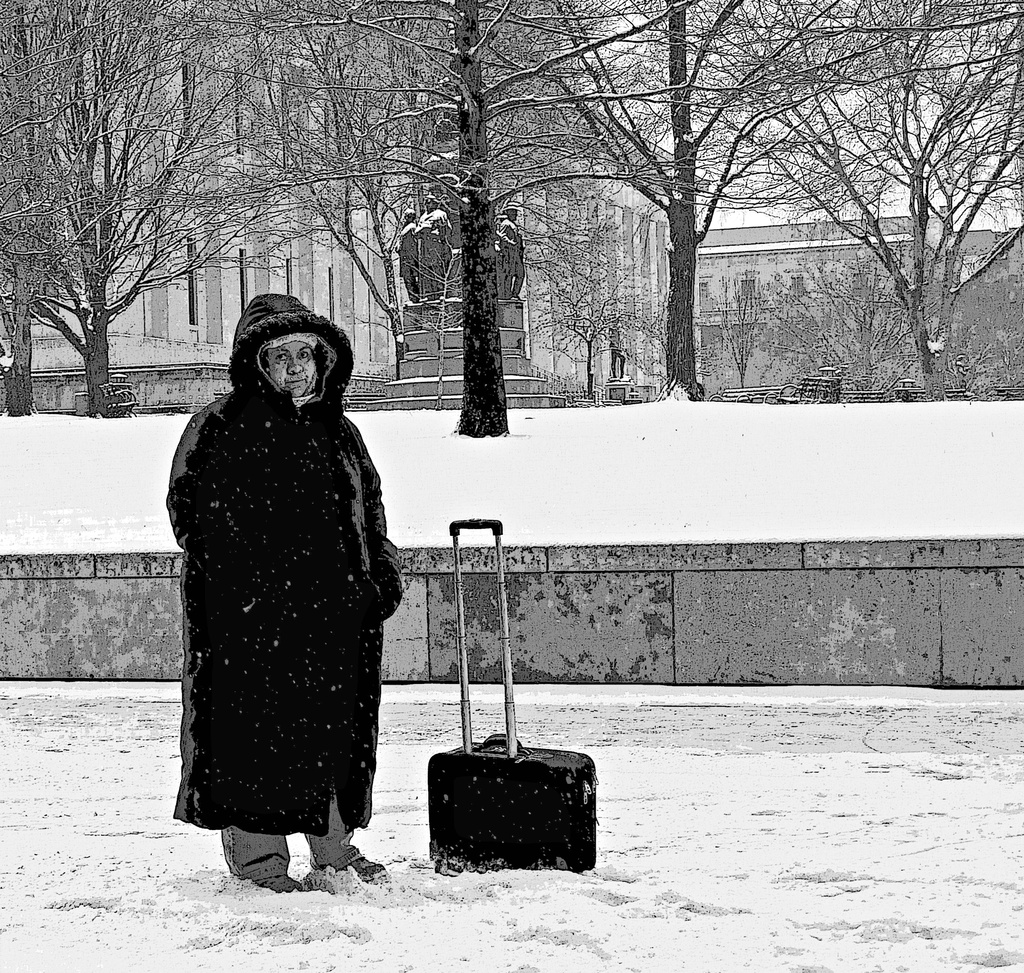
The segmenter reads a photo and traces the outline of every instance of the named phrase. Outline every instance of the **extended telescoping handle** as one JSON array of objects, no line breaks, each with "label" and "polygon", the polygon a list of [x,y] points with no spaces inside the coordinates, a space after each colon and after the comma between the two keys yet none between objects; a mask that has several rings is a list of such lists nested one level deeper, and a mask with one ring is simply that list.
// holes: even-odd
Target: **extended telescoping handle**
[{"label": "extended telescoping handle", "polygon": [[500,520],[469,519],[453,521],[450,525],[450,533],[453,539],[457,626],[457,644],[460,678],[463,739],[464,752],[472,753],[472,735],[469,690],[469,673],[465,626],[464,591],[461,567],[461,554],[459,544],[459,532],[464,529],[491,529],[495,537],[497,569],[498,604],[500,621],[507,749],[509,757],[515,758],[518,751],[512,683],[512,662],[502,540],[502,524]]}]

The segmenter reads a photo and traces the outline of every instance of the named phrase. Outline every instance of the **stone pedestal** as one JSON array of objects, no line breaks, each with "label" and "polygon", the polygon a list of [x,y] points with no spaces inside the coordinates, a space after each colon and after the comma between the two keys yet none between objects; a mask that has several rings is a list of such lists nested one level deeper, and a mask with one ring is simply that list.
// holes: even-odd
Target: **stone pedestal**
[{"label": "stone pedestal", "polygon": [[605,395],[608,400],[618,402],[622,404],[636,404],[653,401],[656,393],[655,387],[651,385],[638,385],[628,377],[621,379],[610,380],[605,383]]},{"label": "stone pedestal", "polygon": [[[407,304],[404,309],[404,350],[400,373],[402,379],[426,376],[436,376],[438,372],[438,348],[443,344],[444,374],[463,374],[463,341],[462,302],[458,298],[445,301],[429,301]],[[498,303],[498,317],[503,364],[506,375],[519,374],[528,363],[526,356],[526,337],[523,325],[523,306],[521,302],[502,301]]]},{"label": "stone pedestal", "polygon": [[[404,309],[404,346],[399,379],[385,386],[386,398],[379,408],[435,408],[438,398],[438,382],[442,387],[442,408],[460,409],[464,374],[462,306],[460,298],[444,301],[426,301],[407,304]],[[521,301],[498,301],[498,318],[507,400],[510,407],[542,408],[565,406],[565,397],[550,395],[549,380],[532,367],[526,353],[523,305]]]}]

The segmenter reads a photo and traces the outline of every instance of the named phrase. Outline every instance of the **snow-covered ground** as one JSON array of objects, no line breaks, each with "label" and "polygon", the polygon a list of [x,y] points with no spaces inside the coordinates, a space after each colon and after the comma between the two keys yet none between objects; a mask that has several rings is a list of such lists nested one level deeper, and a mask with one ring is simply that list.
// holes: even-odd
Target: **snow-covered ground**
[{"label": "snow-covered ground", "polygon": [[[858,690],[528,686],[516,695],[522,741],[588,751],[598,766],[599,862],[589,874],[521,872],[437,876],[427,859],[426,768],[430,754],[459,744],[457,688],[449,686],[385,686],[373,826],[358,838],[364,851],[390,866],[392,885],[281,895],[245,886],[225,873],[217,834],[181,825],[170,817],[179,776],[177,683],[38,683],[0,682],[0,830],[0,972],[7,973],[98,971],[382,971],[386,973],[565,973],[619,970],[641,973],[938,973],[1024,966],[1024,700],[1017,691]],[[401,546],[448,546],[447,522],[468,515],[502,517],[508,544],[603,544],[780,540],[1023,536],[1024,406],[1010,403],[777,408],[672,402],[618,409],[510,412],[510,437],[479,442],[454,436],[454,413],[356,413],[381,474],[392,536]],[[0,418],[0,553],[174,550],[163,504],[171,456],[187,416],[108,421],[57,417]],[[500,686],[474,690],[477,736],[502,728]],[[292,839],[294,877],[309,868],[304,841]]]},{"label": "snow-covered ground", "polygon": [[[1024,967],[1024,700],[1014,691],[527,687],[516,697],[521,740],[590,752],[598,767],[599,860],[590,873],[502,872],[445,877],[434,874],[427,857],[426,768],[430,753],[459,745],[457,687],[385,686],[374,820],[358,839],[363,851],[390,866],[392,886],[276,895],[230,878],[222,862],[218,834],[179,824],[171,816],[178,780],[179,688],[173,683],[0,683],[0,826],[5,836],[0,864],[0,969],[3,973],[359,971],[390,973],[589,973],[620,970],[641,973],[938,973]],[[474,692],[477,734],[501,728],[501,688],[483,686]],[[291,874],[300,879],[309,866],[304,842],[294,837]]]},{"label": "snow-covered ground", "polygon": [[[1017,403],[963,403],[770,407],[672,401],[625,408],[509,411],[510,437],[476,440],[455,436],[456,412],[353,413],[380,471],[391,536],[401,546],[448,546],[447,524],[453,519],[478,516],[504,519],[507,544],[603,544],[1024,536],[1020,484],[1024,476],[1024,405]],[[164,505],[170,462],[187,415],[114,420],[50,417],[0,418],[0,553],[174,551]]]}]

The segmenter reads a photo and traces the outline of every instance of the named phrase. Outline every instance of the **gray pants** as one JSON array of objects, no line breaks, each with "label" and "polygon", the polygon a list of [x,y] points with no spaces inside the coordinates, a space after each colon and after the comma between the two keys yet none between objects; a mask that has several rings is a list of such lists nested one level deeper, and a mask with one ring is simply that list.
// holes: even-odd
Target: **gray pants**
[{"label": "gray pants", "polygon": [[[285,836],[254,833],[233,826],[222,830],[222,841],[225,859],[231,873],[239,878],[258,881],[274,876],[287,875],[290,857]],[[345,828],[341,820],[336,801],[333,797],[330,808],[328,833],[324,838],[306,834],[310,849],[312,866],[316,868],[333,867],[339,871],[345,868],[362,853],[351,843],[353,833]]]}]

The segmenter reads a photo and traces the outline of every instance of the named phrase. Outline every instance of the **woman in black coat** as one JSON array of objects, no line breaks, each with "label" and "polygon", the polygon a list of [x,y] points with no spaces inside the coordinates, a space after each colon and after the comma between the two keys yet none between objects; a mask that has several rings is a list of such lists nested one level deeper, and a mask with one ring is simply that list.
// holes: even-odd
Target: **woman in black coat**
[{"label": "woman in black coat", "polygon": [[343,413],[342,396],[353,369],[352,351],[345,333],[289,296],[268,294],[255,297],[242,312],[229,364],[232,391],[195,416],[186,427],[173,462],[168,503],[173,531],[185,553],[182,574],[184,633],[182,779],[174,817],[200,827],[221,830],[229,869],[236,875],[282,892],[299,887],[288,875],[287,833],[306,832],[315,867],[353,868],[363,880],[386,880],[383,867],[367,860],[351,845],[352,831],[370,820],[381,681],[382,624],[400,604],[403,588],[397,551],[387,538],[379,478],[359,432]]}]

